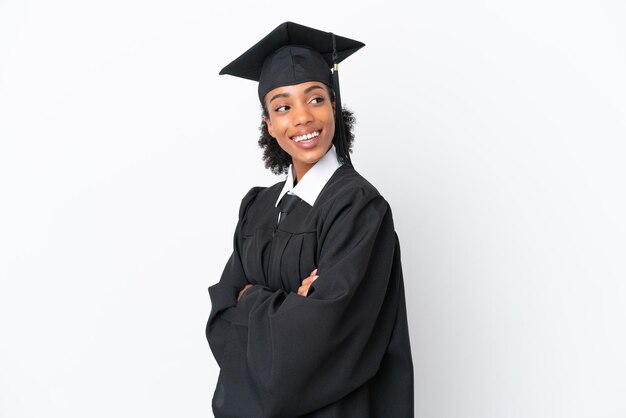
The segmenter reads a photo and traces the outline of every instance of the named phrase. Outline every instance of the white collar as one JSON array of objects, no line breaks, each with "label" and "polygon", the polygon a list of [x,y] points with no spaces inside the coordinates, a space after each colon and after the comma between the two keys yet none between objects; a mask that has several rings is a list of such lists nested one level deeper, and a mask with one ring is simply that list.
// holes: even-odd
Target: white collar
[{"label": "white collar", "polygon": [[282,198],[286,193],[295,194],[311,206],[313,205],[321,191],[333,174],[341,165],[337,160],[337,156],[335,147],[333,144],[323,157],[311,167],[294,187],[293,185],[295,172],[293,170],[293,164],[289,165],[287,177],[284,185],[277,199],[275,206],[277,206]]}]

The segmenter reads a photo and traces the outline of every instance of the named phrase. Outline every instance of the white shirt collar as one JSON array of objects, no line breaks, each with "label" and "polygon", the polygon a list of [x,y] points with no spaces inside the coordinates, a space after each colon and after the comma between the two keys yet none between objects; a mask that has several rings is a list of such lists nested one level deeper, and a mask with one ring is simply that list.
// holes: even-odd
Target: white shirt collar
[{"label": "white shirt collar", "polygon": [[295,187],[293,186],[295,173],[292,164],[289,165],[287,177],[284,185],[277,199],[275,206],[277,206],[282,198],[286,193],[295,194],[311,206],[313,205],[321,191],[333,174],[341,165],[337,160],[337,153],[333,144],[325,155],[305,173]]}]

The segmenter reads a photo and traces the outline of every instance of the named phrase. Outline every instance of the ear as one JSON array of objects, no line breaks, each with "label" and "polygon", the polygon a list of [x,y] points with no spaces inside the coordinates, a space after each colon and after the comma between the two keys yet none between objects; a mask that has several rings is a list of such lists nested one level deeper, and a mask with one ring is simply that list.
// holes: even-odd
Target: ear
[{"label": "ear", "polygon": [[271,123],[271,121],[269,117],[263,116],[263,119],[267,126],[268,131],[269,135],[275,138],[274,134],[273,133],[273,127]]}]

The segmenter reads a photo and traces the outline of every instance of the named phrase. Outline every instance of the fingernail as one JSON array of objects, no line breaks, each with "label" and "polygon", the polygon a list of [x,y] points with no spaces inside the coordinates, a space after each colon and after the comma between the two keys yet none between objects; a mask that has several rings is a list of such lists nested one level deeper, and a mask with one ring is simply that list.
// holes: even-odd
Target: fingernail
[{"label": "fingernail", "polygon": [[320,276],[314,276],[312,280],[313,281],[314,281]]},{"label": "fingernail", "polygon": [[316,268],[312,273],[312,274],[316,274],[318,269]]}]

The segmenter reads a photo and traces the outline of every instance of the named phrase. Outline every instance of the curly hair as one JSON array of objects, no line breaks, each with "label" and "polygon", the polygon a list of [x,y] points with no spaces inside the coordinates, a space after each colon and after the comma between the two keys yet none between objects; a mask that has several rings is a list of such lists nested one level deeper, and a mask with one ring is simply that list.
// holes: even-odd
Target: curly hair
[{"label": "curly hair", "polygon": [[[281,148],[277,141],[269,134],[266,122],[263,117],[270,117],[264,102],[262,105],[262,120],[259,129],[261,133],[258,143],[259,147],[263,149],[263,157],[265,168],[269,168],[273,174],[286,174],[289,166],[292,162],[291,156]],[[352,146],[354,138],[354,134],[353,129],[356,119],[352,111],[343,107],[342,114],[345,130],[345,135],[348,147],[348,151],[352,153]],[[331,89],[331,101],[334,102],[334,95]],[[338,133],[335,131],[334,143]]]}]

